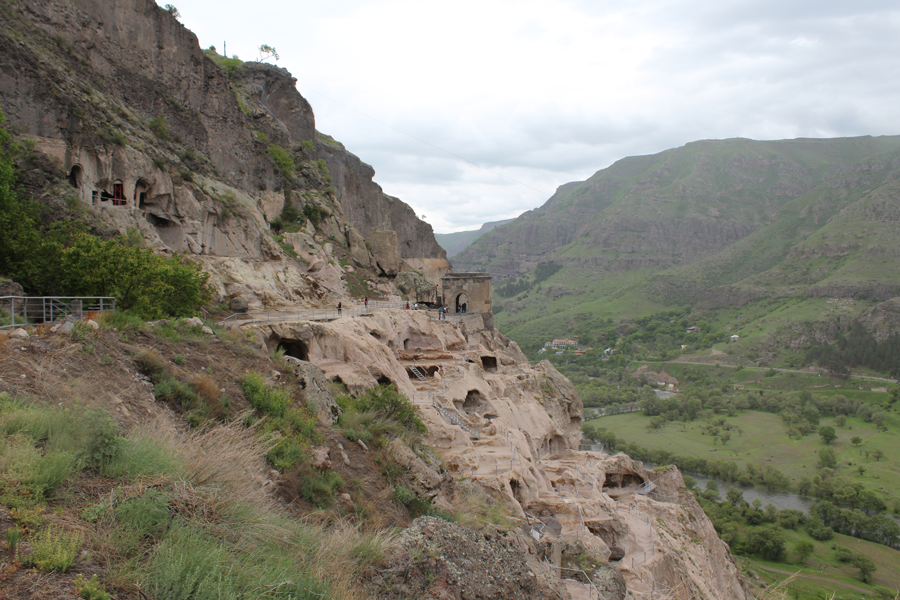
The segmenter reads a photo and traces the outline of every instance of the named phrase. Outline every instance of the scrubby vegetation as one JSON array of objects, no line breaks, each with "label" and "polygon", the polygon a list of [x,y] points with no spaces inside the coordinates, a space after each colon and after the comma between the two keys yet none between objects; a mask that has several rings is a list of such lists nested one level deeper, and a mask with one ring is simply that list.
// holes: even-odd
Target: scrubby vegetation
[{"label": "scrubby vegetation", "polygon": [[0,261],[5,275],[21,283],[29,295],[86,296],[115,296],[120,308],[135,310],[145,318],[190,314],[211,299],[211,290],[207,283],[208,275],[202,272],[200,266],[183,255],[165,257],[154,254],[151,250],[132,245],[123,237],[105,240],[91,234],[87,225],[76,219],[64,220],[45,225],[43,219],[44,207],[15,190],[15,161],[25,150],[14,142],[2,125],[6,119],[0,113],[0,232]]},{"label": "scrubby vegetation", "polygon": [[[257,598],[263,589],[270,598],[359,597],[354,579],[369,566],[387,537],[364,534],[348,524],[329,530],[279,515],[245,480],[246,458],[259,454],[258,436],[237,422],[185,437],[151,427],[121,435],[100,410],[79,417],[63,409],[41,406],[0,393],[0,429],[3,435],[0,469],[0,502],[10,507],[17,526],[7,530],[6,543],[16,551],[17,563],[3,573],[6,580],[18,569],[31,565],[43,571],[67,571],[93,552],[102,556],[110,575],[106,581],[76,577],[75,586],[83,598],[110,598],[110,590],[142,589],[157,598]],[[69,508],[79,510],[67,518],[52,508],[59,506],[61,489]],[[106,477],[108,485],[89,484],[91,473]],[[19,551],[26,541],[31,551]]]}]

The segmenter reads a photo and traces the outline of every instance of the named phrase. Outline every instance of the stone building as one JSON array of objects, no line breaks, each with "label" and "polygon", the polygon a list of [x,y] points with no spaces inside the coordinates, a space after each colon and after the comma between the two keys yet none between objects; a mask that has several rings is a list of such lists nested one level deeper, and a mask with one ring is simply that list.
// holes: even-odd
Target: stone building
[{"label": "stone building", "polygon": [[490,325],[486,319],[486,326],[492,329],[492,308],[491,297],[492,293],[491,276],[485,273],[447,273],[441,278],[442,288],[442,304],[447,307],[451,313],[480,313],[490,320]]}]

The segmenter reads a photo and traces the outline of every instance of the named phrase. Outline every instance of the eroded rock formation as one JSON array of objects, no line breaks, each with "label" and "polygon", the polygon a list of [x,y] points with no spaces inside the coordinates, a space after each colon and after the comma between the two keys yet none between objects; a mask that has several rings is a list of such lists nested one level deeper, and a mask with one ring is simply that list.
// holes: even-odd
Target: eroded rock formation
[{"label": "eroded rock formation", "polygon": [[[150,246],[164,252],[184,252],[194,255],[210,273],[221,300],[245,296],[251,308],[299,302],[334,302],[346,293],[345,257],[374,278],[370,286],[391,294],[390,279],[410,265],[436,281],[450,267],[431,230],[403,201],[385,196],[373,179],[374,171],[336,143],[317,133],[312,108],[296,89],[296,81],[285,69],[258,63],[226,65],[213,49],[201,51],[195,35],[151,0],[33,0],[5,10],[0,38],[0,106],[11,124],[36,142],[37,149],[55,163],[57,185],[46,181],[36,196],[79,199],[102,228],[121,232],[136,229]],[[302,231],[279,246],[269,226],[289,203],[304,216]]]},{"label": "eroded rock formation", "polygon": [[[686,493],[677,468],[657,473],[623,455],[612,456],[578,450],[583,405],[573,385],[546,361],[531,366],[516,344],[495,331],[484,327],[484,317],[473,315],[457,323],[436,320],[423,311],[385,310],[366,316],[330,321],[245,325],[268,349],[282,348],[290,355],[320,367],[326,379],[343,382],[352,394],[379,383],[392,383],[416,403],[428,428],[428,441],[454,477],[474,482],[511,508],[529,542],[523,557],[535,553],[559,567],[563,556],[585,553],[596,561],[592,579],[611,598],[622,598],[625,591],[640,593],[655,589],[657,595],[685,599],[699,597],[743,600],[745,596],[735,561],[690,493]],[[447,505],[445,480],[430,466],[409,463],[408,468],[418,474],[419,495],[434,499],[435,506]],[[460,582],[453,552],[426,537],[422,547],[435,543],[436,562],[432,567],[445,575],[448,589]],[[556,570],[566,578],[571,598],[582,597],[584,585],[571,580],[571,572]],[[423,522],[409,535],[418,541],[423,529],[436,530]],[[410,451],[411,456],[398,458],[403,465],[416,459]],[[408,544],[399,548],[398,561],[406,555]],[[409,572],[417,572],[423,565],[416,563]]]}]

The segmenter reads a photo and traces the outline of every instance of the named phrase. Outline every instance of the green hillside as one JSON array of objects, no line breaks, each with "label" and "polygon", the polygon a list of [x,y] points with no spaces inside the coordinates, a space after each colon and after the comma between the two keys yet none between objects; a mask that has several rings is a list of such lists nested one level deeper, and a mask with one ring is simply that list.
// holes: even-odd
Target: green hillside
[{"label": "green hillside", "polygon": [[[900,213],[900,137],[780,142],[744,141],[700,142],[651,157],[624,160],[582,183],[565,186],[542,208],[482,237],[453,261],[461,269],[466,256],[491,243],[472,268],[488,268],[495,276],[495,305],[498,327],[528,349],[550,337],[559,337],[610,319],[621,321],[676,308],[710,313],[708,319],[729,331],[735,318],[759,344],[775,330],[795,321],[816,321],[831,316],[827,298],[848,298],[853,309],[843,306],[841,317],[867,317],[877,304],[900,295],[900,271],[895,257],[900,253],[900,236],[895,235]],[[519,244],[516,231],[548,232],[541,222],[550,220],[558,225],[579,222],[577,235],[547,251],[514,262],[500,258]],[[540,264],[554,266],[552,275],[537,282],[534,269]],[[790,307],[776,323],[770,317],[774,297],[780,309]],[[552,246],[547,237],[535,236],[530,248]]]}]

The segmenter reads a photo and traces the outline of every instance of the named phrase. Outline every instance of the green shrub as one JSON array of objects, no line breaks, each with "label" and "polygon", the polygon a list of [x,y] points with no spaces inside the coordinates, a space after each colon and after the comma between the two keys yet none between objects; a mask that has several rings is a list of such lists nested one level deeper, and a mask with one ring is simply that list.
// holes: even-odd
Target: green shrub
[{"label": "green shrub", "polygon": [[148,488],[142,496],[131,498],[121,503],[114,511],[121,530],[119,546],[126,546],[126,551],[135,546],[144,538],[153,538],[162,539],[170,518],[169,505],[170,499],[165,493],[153,488]]},{"label": "green shrub", "polygon": [[111,600],[112,596],[104,590],[104,588],[94,573],[89,581],[85,581],[82,574],[77,574],[75,581],[76,592],[85,600]]},{"label": "green shrub", "polygon": [[49,527],[36,534],[31,541],[32,554],[26,560],[43,571],[50,571],[65,572],[73,565],[83,542],[83,536],[77,532],[67,532],[60,528]]},{"label": "green shrub", "polygon": [[263,381],[262,376],[256,373],[248,373],[242,381],[242,388],[249,402],[253,407],[267,415],[275,417],[283,417],[291,402],[291,397],[287,390],[268,387]]},{"label": "green shrub", "polygon": [[185,364],[186,360],[184,356],[180,354],[178,354],[173,358],[173,362],[177,365],[181,366]]},{"label": "green shrub", "polygon": [[79,428],[83,436],[83,442],[79,453],[79,457],[87,467],[94,468],[101,470],[119,455],[122,440],[119,436],[118,427],[105,410],[101,409],[90,409],[79,420]]},{"label": "green shrub", "polygon": [[167,128],[165,116],[158,115],[148,122],[148,126],[152,133],[158,138],[162,140],[168,139],[169,135]]},{"label": "green shrub", "polygon": [[318,226],[321,216],[319,209],[317,206],[311,203],[309,203],[304,206],[302,213],[301,212],[302,216],[307,219],[312,223],[314,227]]},{"label": "green shrub", "polygon": [[133,480],[143,477],[153,477],[161,475],[177,476],[185,470],[182,462],[169,448],[155,440],[139,438],[123,440],[118,455],[106,465],[103,471],[104,476],[119,479]]},{"label": "green shrub", "polygon": [[300,496],[318,507],[325,507],[331,505],[338,490],[344,485],[344,481],[338,474],[333,471],[322,471],[312,468],[301,474]]},{"label": "green shrub", "polygon": [[4,535],[4,541],[8,549],[15,555],[18,545],[22,538],[22,530],[17,526],[9,526]]},{"label": "green shrub", "polygon": [[289,153],[283,148],[274,144],[268,146],[268,151],[271,157],[283,174],[285,178],[290,179],[295,168],[293,160]]},{"label": "green shrub", "polygon": [[398,392],[395,386],[380,385],[368,390],[357,399],[343,399],[344,405],[353,412],[372,412],[398,424],[410,433],[426,433],[427,428],[417,413],[415,405],[407,398]]},{"label": "green shrub", "polygon": [[100,326],[109,327],[121,332],[138,332],[142,330],[145,324],[140,315],[130,311],[123,311],[117,310],[102,313],[98,319]]}]

